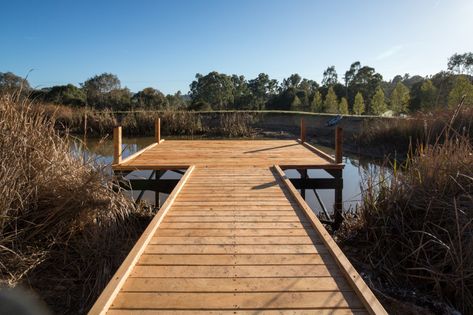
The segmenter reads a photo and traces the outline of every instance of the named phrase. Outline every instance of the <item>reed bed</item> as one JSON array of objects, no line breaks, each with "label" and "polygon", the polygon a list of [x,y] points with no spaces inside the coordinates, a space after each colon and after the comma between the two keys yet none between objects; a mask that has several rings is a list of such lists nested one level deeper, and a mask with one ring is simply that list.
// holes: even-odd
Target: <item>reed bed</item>
[{"label": "reed bed", "polygon": [[59,136],[55,129],[57,124],[51,111],[48,115],[26,101],[22,101],[10,95],[0,97],[0,195],[0,282],[7,286],[25,286],[36,291],[55,313],[85,314],[98,296],[148,222],[151,214],[143,208],[136,207],[133,202],[120,193],[111,179],[82,159],[71,154],[68,138]]},{"label": "reed bed", "polygon": [[[362,204],[354,219],[348,220],[341,234],[345,244],[357,250],[352,257],[357,265],[369,270],[381,291],[393,293],[398,288],[414,289],[427,296],[434,296],[432,302],[425,302],[437,313],[447,313],[439,310],[433,301],[442,301],[447,305],[451,305],[464,314],[473,314],[473,148],[470,130],[458,130],[458,119],[462,119],[459,110],[443,126],[437,137],[428,140],[426,144],[420,144],[401,166],[395,163],[388,173],[384,172],[376,175],[367,174]],[[412,293],[411,297],[418,302],[421,298]],[[434,130],[426,133],[436,134]],[[406,299],[405,295],[400,299]]]},{"label": "reed bed", "polygon": [[[473,106],[467,108],[461,107],[461,111],[455,110],[439,110],[433,113],[424,114],[420,113],[411,117],[402,119],[393,119],[389,121],[370,121],[364,124],[363,129],[355,136],[355,141],[360,148],[380,151],[377,153],[393,154],[398,152],[400,156],[404,156],[408,152],[410,148],[415,148],[419,145],[433,144],[438,141],[442,142],[444,138],[442,135],[446,125],[460,133],[467,133],[470,139],[473,139]],[[452,116],[455,116],[455,120],[451,122]],[[473,140],[469,141],[473,143]]]},{"label": "reed bed", "polygon": [[121,125],[126,136],[153,136],[156,117],[161,119],[161,129],[163,136],[181,136],[242,137],[252,137],[256,132],[253,126],[258,117],[256,113],[241,112],[217,113],[208,112],[204,113],[189,111],[178,111],[169,109],[161,111],[147,111],[115,112],[108,110],[94,111],[89,109],[47,104],[36,104],[35,108],[50,118],[54,117],[55,128],[61,131],[79,135],[84,135],[95,137],[101,137],[109,135],[114,126]]}]

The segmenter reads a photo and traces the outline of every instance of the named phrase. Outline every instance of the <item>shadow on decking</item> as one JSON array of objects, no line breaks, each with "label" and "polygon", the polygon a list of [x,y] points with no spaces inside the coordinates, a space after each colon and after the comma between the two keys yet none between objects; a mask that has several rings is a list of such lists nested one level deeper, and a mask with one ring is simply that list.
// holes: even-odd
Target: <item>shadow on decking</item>
[{"label": "shadow on decking", "polygon": [[260,149],[250,151],[246,151],[243,153],[248,154],[255,153],[259,152],[272,150],[277,149],[284,148],[288,147],[295,146],[299,145],[299,143],[294,143],[296,144],[285,145],[281,146],[271,147]]}]

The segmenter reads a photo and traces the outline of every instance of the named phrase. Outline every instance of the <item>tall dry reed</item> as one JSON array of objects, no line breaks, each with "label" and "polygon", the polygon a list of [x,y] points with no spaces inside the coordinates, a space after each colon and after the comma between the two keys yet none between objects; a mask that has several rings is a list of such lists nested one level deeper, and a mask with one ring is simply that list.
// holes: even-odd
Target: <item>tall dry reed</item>
[{"label": "tall dry reed", "polygon": [[356,259],[377,275],[385,288],[415,288],[420,292],[433,295],[437,299],[455,307],[465,314],[473,314],[473,144],[468,130],[457,131],[455,120],[460,117],[452,116],[443,127],[437,137],[417,147],[416,153],[410,155],[402,166],[395,165],[389,174],[383,173],[367,177],[362,204],[356,221],[347,221],[345,241],[357,249]]},{"label": "tall dry reed", "polygon": [[[367,121],[360,132],[355,138],[356,143],[360,148],[370,150],[377,150],[383,153],[392,153],[396,152],[401,155],[405,155],[411,147],[415,147],[418,145],[433,144],[438,141],[444,130],[447,124],[452,129],[459,133],[463,133],[467,132],[468,136],[473,139],[473,107],[466,107],[459,111],[451,110],[439,110],[434,113],[425,114],[421,113],[408,118],[393,119],[388,121]],[[455,114],[455,120],[450,124],[451,116]],[[443,141],[444,137],[442,136],[439,141]]]},{"label": "tall dry reed", "polygon": [[140,234],[149,218],[149,214],[138,208],[119,192],[115,192],[113,181],[83,160],[70,154],[68,138],[59,136],[54,128],[56,121],[33,107],[28,103],[7,95],[0,98],[0,278],[2,283],[10,286],[23,285],[35,289],[55,313],[85,313],[95,300]]}]

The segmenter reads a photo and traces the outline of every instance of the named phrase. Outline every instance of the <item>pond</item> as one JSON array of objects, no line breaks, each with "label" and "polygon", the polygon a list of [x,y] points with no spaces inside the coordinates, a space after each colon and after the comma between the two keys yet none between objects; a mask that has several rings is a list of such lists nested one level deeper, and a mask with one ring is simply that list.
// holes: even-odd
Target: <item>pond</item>
[{"label": "pond", "polygon": [[[344,182],[343,191],[343,207],[344,211],[350,211],[355,210],[361,199],[361,193],[363,178],[367,173],[375,174],[380,171],[380,166],[373,161],[368,159],[364,159],[351,155],[345,155],[344,158],[345,167],[343,171],[343,178]],[[93,138],[87,140],[85,144],[79,140],[75,141],[72,148],[73,152],[83,155],[85,158],[108,174],[112,173],[111,166],[113,158],[113,144],[111,139],[101,139]],[[135,138],[126,136],[123,140],[124,149],[123,156],[124,158],[149,145],[154,142],[154,137],[143,137]],[[317,190],[320,198],[328,211],[333,213],[334,195],[334,190]],[[312,190],[306,190],[306,201],[316,214],[322,211],[321,206]],[[311,178],[330,178],[329,174],[322,170],[310,170],[308,173]],[[147,179],[152,171],[135,171],[126,178],[136,178]],[[153,204],[155,203],[155,192],[146,190],[141,198]],[[178,179],[182,176],[173,172],[166,172],[163,179]],[[291,178],[300,178],[299,173],[295,170],[286,170],[287,176]],[[333,154],[333,149],[320,146],[316,146],[320,149],[330,154]],[[160,202],[163,203],[168,195],[160,192]],[[136,199],[140,193],[139,191],[127,192]]]}]

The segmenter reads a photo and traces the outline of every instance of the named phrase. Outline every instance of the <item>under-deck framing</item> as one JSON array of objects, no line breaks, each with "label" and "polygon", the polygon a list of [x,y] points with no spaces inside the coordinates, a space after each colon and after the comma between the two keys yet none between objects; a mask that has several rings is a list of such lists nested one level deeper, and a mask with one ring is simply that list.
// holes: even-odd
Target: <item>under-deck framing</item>
[{"label": "under-deck framing", "polygon": [[[91,310],[91,314],[346,314],[386,314],[385,310],[339,248],[293,184],[285,174],[283,169],[298,169],[302,177],[296,184],[300,186],[311,180],[306,175],[308,169],[324,169],[335,177],[330,181],[313,181],[314,185],[336,188],[341,185],[342,164],[339,149],[334,158],[307,144],[303,135],[300,140],[161,140],[158,123],[156,143],[126,159],[121,159],[118,152],[113,169],[121,174],[136,170],[157,170],[157,174],[167,170],[185,170],[184,174]],[[162,188],[158,175],[157,180],[131,183],[131,186]],[[116,131],[116,136],[120,136],[121,131]]]}]

